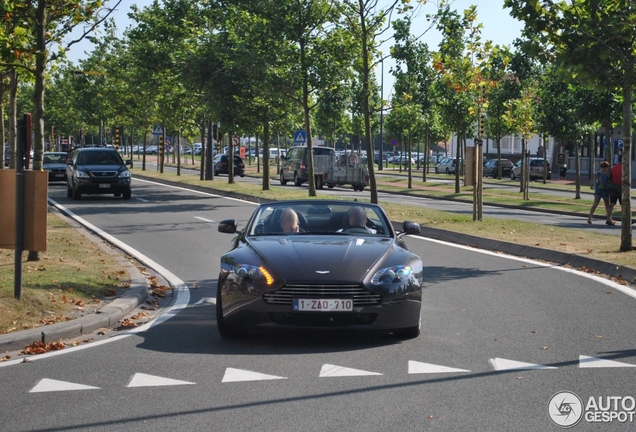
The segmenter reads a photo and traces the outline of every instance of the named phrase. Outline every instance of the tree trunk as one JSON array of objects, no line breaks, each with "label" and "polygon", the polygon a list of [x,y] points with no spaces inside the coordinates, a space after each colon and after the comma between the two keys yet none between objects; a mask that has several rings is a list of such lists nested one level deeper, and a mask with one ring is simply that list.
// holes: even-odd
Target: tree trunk
[{"label": "tree trunk", "polygon": [[17,70],[14,67],[10,72],[9,109],[8,116],[9,114],[9,133],[10,169],[16,169],[16,154],[17,132],[17,98],[18,76]]},{"label": "tree trunk", "polygon": [[631,179],[632,133],[633,110],[632,105],[633,62],[628,62],[625,71],[623,86],[623,143],[622,166],[621,223],[621,238],[620,251],[633,251],[632,238],[631,193]]},{"label": "tree trunk", "polygon": [[575,151],[575,199],[581,199],[581,187],[580,164],[580,148],[578,138],[575,142],[575,148],[574,146]]},{"label": "tree trunk", "polygon": [[268,120],[266,120],[263,125],[263,169],[262,186],[262,190],[270,190],[270,170],[269,151],[270,129],[270,125]]}]

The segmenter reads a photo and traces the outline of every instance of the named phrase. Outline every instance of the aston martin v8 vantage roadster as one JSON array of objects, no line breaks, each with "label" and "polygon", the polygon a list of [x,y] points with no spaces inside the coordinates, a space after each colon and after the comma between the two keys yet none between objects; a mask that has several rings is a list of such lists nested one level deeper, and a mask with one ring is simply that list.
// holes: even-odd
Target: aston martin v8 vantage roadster
[{"label": "aston martin v8 vantage roadster", "polygon": [[397,233],[381,206],[366,203],[334,200],[300,200],[260,204],[240,230],[235,219],[220,221],[218,231],[235,235],[232,249],[221,257],[216,300],[217,328],[222,337],[237,337],[251,329],[266,328],[365,329],[391,333],[401,338],[413,338],[419,336],[422,292],[422,258],[408,251],[404,241],[404,235],[421,233],[419,223],[404,221]]}]

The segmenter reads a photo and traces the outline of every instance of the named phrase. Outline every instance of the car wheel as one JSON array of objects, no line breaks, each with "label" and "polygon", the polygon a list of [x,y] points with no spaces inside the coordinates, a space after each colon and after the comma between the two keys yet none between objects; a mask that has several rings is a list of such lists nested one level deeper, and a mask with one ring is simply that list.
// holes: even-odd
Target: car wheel
[{"label": "car wheel", "polygon": [[294,182],[295,186],[301,186],[302,184],[302,183],[299,179],[297,173],[294,173]]},{"label": "car wheel", "polygon": [[72,193],[72,198],[75,200],[80,200],[81,198],[81,193],[76,189],[78,188],[73,188]]},{"label": "car wheel", "polygon": [[446,174],[450,174],[450,172],[449,168],[446,168]]},{"label": "car wheel", "polygon": [[130,200],[131,198],[132,193],[130,189],[127,189],[123,194],[123,199],[126,200]]},{"label": "car wheel", "polygon": [[241,328],[227,324],[224,319],[222,311],[222,306],[221,291],[220,286],[217,286],[216,305],[216,313],[217,329],[220,335],[225,338],[236,338],[241,336],[246,333]]},{"label": "car wheel", "polygon": [[285,185],[287,184],[287,180],[285,180],[284,175],[282,170],[281,169],[280,176],[280,184],[284,186]]},{"label": "car wheel", "polygon": [[333,189],[335,186],[335,184],[329,184],[327,185],[329,189]]},{"label": "car wheel", "polygon": [[439,171],[437,167],[435,167],[435,174],[439,174]]},{"label": "car wheel", "polygon": [[316,185],[315,185],[317,189],[323,189],[323,180],[322,176],[318,175],[320,176],[316,176]]},{"label": "car wheel", "polygon": [[516,180],[516,176],[515,176],[514,172],[511,171],[510,175],[510,179],[513,181]]}]

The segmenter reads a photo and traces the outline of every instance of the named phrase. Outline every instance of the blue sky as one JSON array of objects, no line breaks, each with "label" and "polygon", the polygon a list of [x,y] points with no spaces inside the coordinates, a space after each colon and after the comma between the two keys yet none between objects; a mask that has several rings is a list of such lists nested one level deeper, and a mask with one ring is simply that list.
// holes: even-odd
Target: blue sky
[{"label": "blue sky", "polygon": [[[523,24],[509,15],[509,10],[503,9],[503,0],[454,0],[451,7],[460,12],[472,5],[477,5],[478,22],[483,24],[482,35],[482,40],[490,40],[499,45],[507,45],[511,46],[513,41],[520,36]],[[121,33],[132,24],[127,15],[131,5],[135,4],[141,9],[152,4],[153,0],[123,0],[116,12],[112,15]],[[85,56],[84,52],[92,50],[92,43],[85,41],[79,44],[74,45],[68,55],[69,59],[75,62]],[[423,6],[422,13],[414,22],[413,33],[418,35],[422,33],[427,23],[424,16],[427,12],[433,12],[432,2],[430,0],[427,5]],[[437,50],[441,37],[437,31],[431,30],[423,36],[422,41],[426,42],[431,50]],[[385,99],[389,99],[389,91],[385,90],[391,88],[393,80],[389,73],[389,63],[385,63],[384,71]],[[114,5],[117,0],[107,0],[106,4]],[[388,47],[382,50],[388,52]]]}]

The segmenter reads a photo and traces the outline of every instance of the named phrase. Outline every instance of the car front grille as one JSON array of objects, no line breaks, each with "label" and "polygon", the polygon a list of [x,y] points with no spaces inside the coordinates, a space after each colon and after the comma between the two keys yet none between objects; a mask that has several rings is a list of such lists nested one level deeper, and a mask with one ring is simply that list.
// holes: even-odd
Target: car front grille
[{"label": "car front grille", "polygon": [[91,176],[98,179],[102,179],[113,178],[117,176],[117,171],[91,171]]},{"label": "car front grille", "polygon": [[263,299],[267,304],[284,305],[292,305],[292,298],[332,299],[352,298],[354,302],[354,306],[367,306],[380,304],[382,300],[382,294],[371,292],[359,285],[353,284],[344,285],[336,284],[287,284],[279,290],[264,294]]}]

